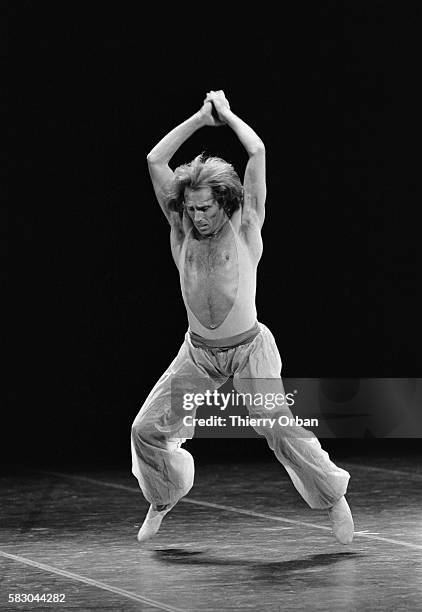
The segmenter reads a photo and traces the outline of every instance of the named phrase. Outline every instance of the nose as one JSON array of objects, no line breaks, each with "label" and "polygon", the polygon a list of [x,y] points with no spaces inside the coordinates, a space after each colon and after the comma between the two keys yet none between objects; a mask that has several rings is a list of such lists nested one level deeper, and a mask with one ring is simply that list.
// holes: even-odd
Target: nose
[{"label": "nose", "polygon": [[203,211],[195,211],[194,221],[197,222],[203,219],[204,215]]}]

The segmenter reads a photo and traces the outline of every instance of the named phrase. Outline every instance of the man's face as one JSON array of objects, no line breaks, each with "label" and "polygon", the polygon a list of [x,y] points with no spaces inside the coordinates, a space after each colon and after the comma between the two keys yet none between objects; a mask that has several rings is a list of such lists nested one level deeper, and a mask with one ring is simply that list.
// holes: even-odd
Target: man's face
[{"label": "man's face", "polygon": [[214,198],[210,187],[206,187],[196,190],[192,190],[186,187],[184,196],[185,206],[188,215],[199,233],[203,236],[207,236],[212,234],[219,229],[226,222],[227,218],[225,211]]}]

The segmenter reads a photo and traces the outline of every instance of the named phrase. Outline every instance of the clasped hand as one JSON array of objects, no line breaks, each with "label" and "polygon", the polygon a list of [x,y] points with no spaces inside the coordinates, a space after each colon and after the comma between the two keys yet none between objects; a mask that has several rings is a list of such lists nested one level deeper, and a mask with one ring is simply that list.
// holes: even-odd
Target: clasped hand
[{"label": "clasped hand", "polygon": [[[217,126],[225,125],[226,123],[227,112],[230,111],[230,105],[223,91],[219,90],[220,91],[212,91],[208,92],[203,105],[200,111],[202,117],[206,125]],[[218,119],[212,114],[212,106],[214,106]]]}]

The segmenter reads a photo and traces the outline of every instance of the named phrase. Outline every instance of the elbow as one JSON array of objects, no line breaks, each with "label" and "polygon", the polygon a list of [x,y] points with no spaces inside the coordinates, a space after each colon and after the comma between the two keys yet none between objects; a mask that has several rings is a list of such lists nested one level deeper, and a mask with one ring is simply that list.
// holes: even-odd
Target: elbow
[{"label": "elbow", "polygon": [[155,152],[153,148],[147,155],[146,159],[147,159],[148,164],[166,164],[168,160],[167,159],[167,158],[158,152]]},{"label": "elbow", "polygon": [[260,140],[258,142],[253,145],[250,149],[249,153],[252,157],[252,155],[261,154],[265,154],[265,147],[264,143]]},{"label": "elbow", "polygon": [[157,163],[158,161],[157,157],[150,153],[147,156],[147,162],[149,165],[152,164]]}]

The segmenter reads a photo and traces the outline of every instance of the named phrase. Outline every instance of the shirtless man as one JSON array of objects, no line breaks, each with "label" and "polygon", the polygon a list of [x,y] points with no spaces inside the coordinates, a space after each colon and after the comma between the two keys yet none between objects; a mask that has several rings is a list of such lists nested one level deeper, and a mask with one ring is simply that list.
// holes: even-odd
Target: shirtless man
[{"label": "shirtless man", "polygon": [[[147,157],[150,174],[157,199],[170,225],[171,252],[180,275],[181,289],[190,325],[179,353],[149,395],[133,423],[131,436],[132,470],[150,507],[138,534],[138,540],[143,543],[157,532],[165,515],[192,488],[194,473],[193,457],[180,445],[194,434],[183,425],[182,393],[188,391],[216,390],[230,376],[236,391],[254,393],[270,389],[284,394],[279,353],[270,329],[257,321],[255,298],[257,266],[262,253],[261,229],[264,221],[266,192],[264,144],[254,131],[232,111],[223,91],[211,91],[207,95],[201,109],[165,136],[152,150]],[[312,432],[297,426],[269,427],[264,424],[255,426],[257,432],[264,436],[277,458],[287,471],[295,487],[311,508],[328,510],[334,535],[341,544],[348,544],[353,540],[354,524],[345,496],[350,475],[332,462]],[[230,126],[249,155],[243,185],[232,166],[220,158],[200,156],[172,172],[168,164],[175,152],[195,131],[205,126],[223,126]],[[292,415],[287,405],[270,415],[261,408],[246,404],[251,417]]]}]

